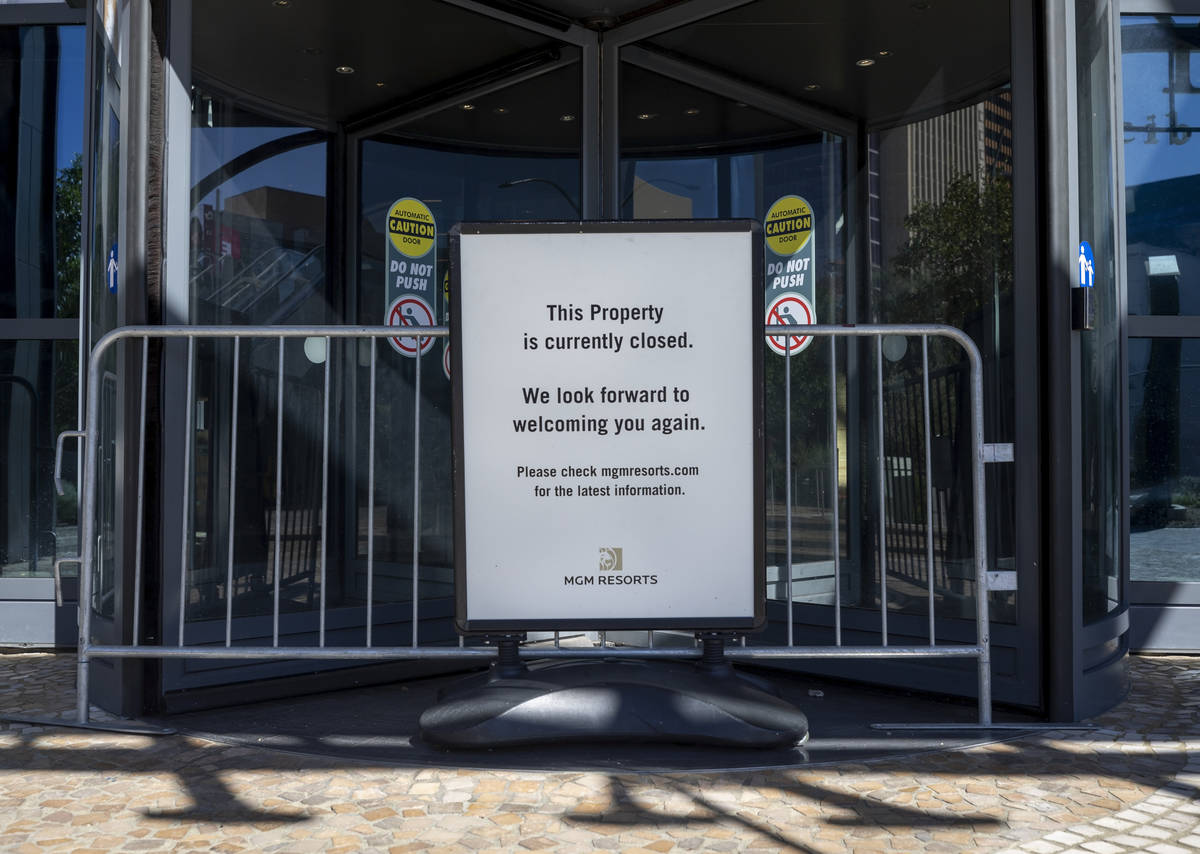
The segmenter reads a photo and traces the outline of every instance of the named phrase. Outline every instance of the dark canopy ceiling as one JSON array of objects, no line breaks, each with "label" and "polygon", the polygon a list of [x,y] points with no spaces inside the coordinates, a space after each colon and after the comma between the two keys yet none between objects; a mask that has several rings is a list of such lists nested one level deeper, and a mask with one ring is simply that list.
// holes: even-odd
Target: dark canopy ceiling
[{"label": "dark canopy ceiling", "polygon": [[[545,0],[539,5],[501,0],[486,5],[540,22],[544,33],[533,32],[442,0],[208,0],[194,5],[193,63],[197,85],[228,96],[250,111],[319,126],[397,115],[435,99],[542,64],[556,64],[553,72],[481,98],[478,111],[453,107],[421,120],[419,132],[444,140],[520,147],[513,130],[519,121],[543,123],[542,148],[577,145],[578,124],[561,118],[580,112],[578,63],[579,50],[552,37],[553,28],[577,25],[602,29],[650,22],[656,12],[684,10],[692,0],[646,4],[645,0]],[[697,66],[841,117],[879,126],[916,118],[973,100],[1009,80],[1009,4],[992,0],[839,0],[821,3],[792,0],[759,0],[640,41],[637,46],[682,64]],[[775,139],[788,132],[788,123],[733,101],[626,64],[622,72],[622,133],[632,145],[648,146],[674,139],[681,145]]]}]

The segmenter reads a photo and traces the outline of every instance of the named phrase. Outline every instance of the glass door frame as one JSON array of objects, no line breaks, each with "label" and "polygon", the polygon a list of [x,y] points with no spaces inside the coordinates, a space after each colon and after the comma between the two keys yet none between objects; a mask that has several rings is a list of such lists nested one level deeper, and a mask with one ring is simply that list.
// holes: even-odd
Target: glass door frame
[{"label": "glass door frame", "polygon": [[[1129,530],[1127,526],[1125,555],[1128,568],[1127,594],[1130,613],[1132,650],[1147,652],[1200,652],[1200,582],[1137,580],[1133,578],[1129,550]],[[1164,339],[1200,339],[1200,315],[1129,315],[1126,319],[1127,338]],[[1200,16],[1200,0],[1119,0],[1119,16]],[[1128,419],[1130,409],[1126,406],[1126,458],[1131,460],[1132,425]],[[1121,156],[1120,187],[1126,191],[1124,160]],[[1131,507],[1129,478],[1126,478],[1125,506]],[[1123,63],[1124,50],[1119,49],[1115,60]],[[1125,243],[1122,239],[1122,265],[1126,264]],[[1118,113],[1117,126],[1124,127],[1124,117]],[[1129,367],[1126,363],[1124,374],[1128,382]],[[1118,104],[1123,101],[1123,90],[1119,93]],[[1120,227],[1126,227],[1123,215]]]},{"label": "glass door frame", "polygon": [[[605,31],[590,30],[568,21],[561,26],[525,18],[466,0],[445,0],[476,13],[536,32],[578,49],[578,55],[526,73],[531,76],[576,62],[581,65],[580,120],[581,209],[585,219],[618,218],[620,196],[620,69],[623,62],[696,86],[792,122],[837,133],[846,139],[845,182],[848,209],[847,300],[851,305],[869,261],[866,125],[679,58],[659,53],[641,44],[654,36],[747,4],[751,0],[689,0]],[[1011,21],[1014,157],[1014,208],[1029,213],[1014,224],[1015,311],[1036,329],[1039,316],[1037,182],[1038,169],[1035,20],[1032,0],[1012,0]],[[188,213],[182,201],[190,196],[190,89],[192,0],[173,0],[170,6],[170,47],[166,81],[166,131],[170,139],[166,166],[164,323],[188,323]],[[330,276],[342,285],[343,312],[351,308],[358,276],[358,217],[345,214],[358,210],[359,146],[366,137],[529,78],[518,75],[474,88],[448,90],[443,98],[335,130],[331,144],[334,181],[330,187],[331,209],[343,212],[329,223],[329,235],[345,248],[330,260]],[[1015,558],[1018,578],[1018,623],[992,626],[993,644],[1010,649],[1016,672],[996,682],[999,697],[1035,708],[1043,703],[1041,589],[1041,525],[1038,500],[1020,500],[1016,508]],[[1016,495],[1039,496],[1042,490],[1039,429],[1040,349],[1036,341],[1017,349],[1016,375],[1035,379],[1024,384],[1016,402]],[[164,580],[160,606],[164,635],[171,638],[178,628],[178,548],[165,548],[161,558]],[[178,542],[183,497],[181,472],[170,466],[164,472],[163,543]],[[182,459],[182,407],[167,402],[164,408],[164,460]],[[164,367],[168,395],[186,387],[179,358]],[[818,625],[821,621],[810,606],[795,605],[796,613]],[[909,679],[894,662],[886,667],[891,679]],[[906,617],[898,614],[893,629],[903,634]],[[347,474],[344,494],[353,495],[352,475]],[[914,636],[924,617],[911,617]],[[940,636],[952,638],[961,631],[953,626]],[[947,688],[959,681],[954,673],[947,673]]]}]

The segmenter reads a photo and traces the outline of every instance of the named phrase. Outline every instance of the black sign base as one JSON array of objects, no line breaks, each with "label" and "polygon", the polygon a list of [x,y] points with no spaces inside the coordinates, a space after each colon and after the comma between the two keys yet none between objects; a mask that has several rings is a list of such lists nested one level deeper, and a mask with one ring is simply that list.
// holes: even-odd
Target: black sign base
[{"label": "black sign base", "polygon": [[706,659],[700,663],[627,660],[574,661],[535,664],[519,670],[498,663],[488,674],[469,678],[449,689],[419,717],[423,740],[440,747],[470,749],[561,743],[654,742],[733,747],[780,748],[804,743],[808,737],[808,718],[797,708],[777,695],[768,681],[735,671],[730,664]]}]

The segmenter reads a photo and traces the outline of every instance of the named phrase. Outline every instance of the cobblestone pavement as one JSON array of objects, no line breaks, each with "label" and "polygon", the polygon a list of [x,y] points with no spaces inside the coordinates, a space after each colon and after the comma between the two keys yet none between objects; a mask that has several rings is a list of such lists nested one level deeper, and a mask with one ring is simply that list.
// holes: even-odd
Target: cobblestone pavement
[{"label": "cobblestone pavement", "polygon": [[[1133,659],[1133,693],[1123,704],[1095,721],[1099,730],[1047,732],[975,748],[829,766],[715,774],[541,773],[388,767],[231,746],[180,735],[158,739],[0,723],[0,852],[217,851],[307,852],[668,851],[1011,851],[1026,854],[1151,852],[1165,854],[1200,851],[1200,658],[1161,657]],[[0,711],[42,715],[69,707],[73,663],[69,656],[14,654],[0,656]]]}]

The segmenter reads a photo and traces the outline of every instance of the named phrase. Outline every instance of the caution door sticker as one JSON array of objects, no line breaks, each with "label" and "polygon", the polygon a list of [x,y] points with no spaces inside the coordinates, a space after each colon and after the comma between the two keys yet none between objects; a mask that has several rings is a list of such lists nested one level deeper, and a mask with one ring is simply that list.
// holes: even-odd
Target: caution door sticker
[{"label": "caution door sticker", "polygon": [[[770,302],[766,311],[766,325],[805,326],[814,324],[814,313],[811,303],[802,295],[793,291],[782,293]],[[786,337],[768,337],[767,341],[772,350],[780,355],[795,355],[808,347],[812,340],[811,335],[793,335]]]},{"label": "caution door sticker", "polygon": [[[401,327],[434,326],[434,312],[426,301],[419,297],[411,295],[398,297],[391,305],[388,312],[387,325]],[[402,355],[415,358],[418,351],[418,339],[414,337],[392,337],[389,341],[394,350]],[[420,338],[420,353],[423,357],[433,348],[436,339],[430,337]]]},{"label": "caution door sticker", "polygon": [[409,258],[422,258],[433,249],[436,239],[436,225],[431,211],[424,203],[415,198],[405,197],[394,202],[389,211],[387,223],[389,240],[398,252]]}]

